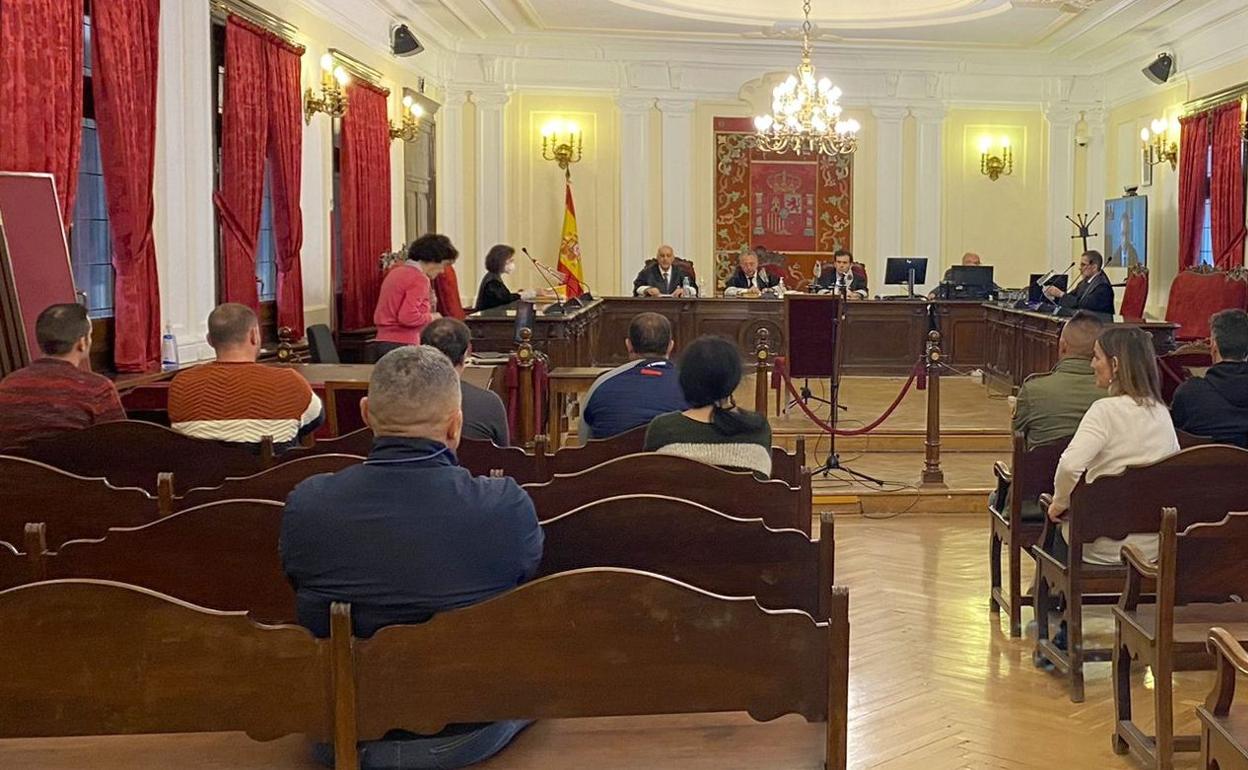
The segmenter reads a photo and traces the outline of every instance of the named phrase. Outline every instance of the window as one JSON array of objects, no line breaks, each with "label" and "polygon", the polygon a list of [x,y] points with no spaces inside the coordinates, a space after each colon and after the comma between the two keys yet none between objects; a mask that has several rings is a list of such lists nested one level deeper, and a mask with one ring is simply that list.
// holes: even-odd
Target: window
[{"label": "window", "polygon": [[91,67],[91,24],[88,5],[83,22],[84,48],[84,69],[82,141],[77,190],[70,240],[71,264],[76,288],[85,294],[89,314],[92,319],[111,318],[114,314],[114,270],[112,264],[113,250],[92,94]]},{"label": "window", "polygon": [[1212,146],[1208,151],[1205,180],[1204,181],[1204,203],[1203,207],[1201,231],[1197,264],[1212,266],[1214,261],[1211,233],[1211,190],[1212,158]]},{"label": "window", "polygon": [[265,175],[262,199],[260,226],[257,242],[257,252],[255,261],[259,298],[261,302],[276,302],[276,280],[277,276],[276,263],[276,242],[273,226],[271,170],[270,164],[266,162]]}]

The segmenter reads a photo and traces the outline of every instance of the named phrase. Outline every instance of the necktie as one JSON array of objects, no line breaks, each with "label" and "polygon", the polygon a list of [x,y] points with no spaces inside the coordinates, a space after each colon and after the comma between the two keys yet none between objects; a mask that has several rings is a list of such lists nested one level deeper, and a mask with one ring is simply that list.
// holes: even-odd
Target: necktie
[{"label": "necktie", "polygon": [[664,290],[670,289],[669,272],[664,271],[661,274]]}]

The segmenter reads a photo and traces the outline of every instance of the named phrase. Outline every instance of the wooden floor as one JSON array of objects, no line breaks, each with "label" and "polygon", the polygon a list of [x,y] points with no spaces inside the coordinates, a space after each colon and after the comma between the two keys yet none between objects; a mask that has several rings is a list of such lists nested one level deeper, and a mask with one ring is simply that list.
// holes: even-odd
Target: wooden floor
[{"label": "wooden floor", "polygon": [[[1108,663],[1089,664],[1086,703],[1071,704],[1059,679],[1033,668],[1027,640],[1011,640],[987,610],[986,522],[983,516],[931,515],[873,519],[850,515],[837,518],[837,581],[851,588],[850,767],[860,770],[994,768],[1092,769],[1141,767],[1129,758],[1116,756],[1110,751],[1111,700]],[[754,724],[741,715],[701,715],[678,719],[678,725],[697,728],[642,732],[637,719],[592,719],[538,723],[521,735],[506,752],[481,767],[487,770],[725,770],[816,770],[819,766],[820,728],[790,717],[771,724]],[[260,745],[240,735],[0,741],[0,768],[86,768],[273,769],[313,767],[298,737]],[[1176,724],[1181,732],[1194,730],[1193,708],[1206,694],[1212,675],[1194,672],[1177,677]],[[1113,630],[1107,607],[1088,610],[1090,643],[1106,647]],[[766,746],[767,764],[746,763],[737,748]],[[1142,689],[1135,710],[1150,726],[1151,703]],[[1177,768],[1197,768],[1196,754],[1179,755]],[[1140,670],[1135,677],[1142,687],[1147,674]]]}]

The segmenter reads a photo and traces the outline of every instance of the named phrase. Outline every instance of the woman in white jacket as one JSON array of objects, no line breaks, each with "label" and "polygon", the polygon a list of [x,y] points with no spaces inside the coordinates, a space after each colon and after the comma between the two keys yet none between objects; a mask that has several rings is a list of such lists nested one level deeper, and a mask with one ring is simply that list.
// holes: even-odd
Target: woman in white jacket
[{"label": "woman in white jacket", "polygon": [[[1150,335],[1138,328],[1115,326],[1105,330],[1095,344],[1092,365],[1098,386],[1108,390],[1109,396],[1094,402],[1082,419],[1076,432],[1061,458],[1055,475],[1053,502],[1048,511],[1049,518],[1056,522],[1061,520],[1069,507],[1071,492],[1085,470],[1089,483],[1102,475],[1120,473],[1128,467],[1155,462],[1179,451],[1177,436],[1169,413],[1161,397],[1157,363]],[[1123,542],[1101,537],[1083,549],[1083,561],[1090,564],[1116,565],[1121,562],[1120,553],[1123,543],[1138,545],[1149,558],[1157,558],[1157,534],[1131,534]],[[1064,550],[1069,526],[1063,524],[1058,551]]]}]

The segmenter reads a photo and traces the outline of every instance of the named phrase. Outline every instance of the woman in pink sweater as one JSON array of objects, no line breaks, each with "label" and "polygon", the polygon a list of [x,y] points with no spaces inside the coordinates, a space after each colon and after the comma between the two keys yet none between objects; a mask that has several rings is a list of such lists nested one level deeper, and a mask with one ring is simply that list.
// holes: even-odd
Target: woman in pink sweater
[{"label": "woman in pink sweater", "polygon": [[384,277],[374,315],[377,334],[370,346],[370,357],[374,362],[391,350],[407,345],[419,345],[421,330],[441,315],[436,311],[431,281],[458,258],[458,251],[444,234],[426,234],[413,241],[408,248],[405,260],[392,267]]}]

